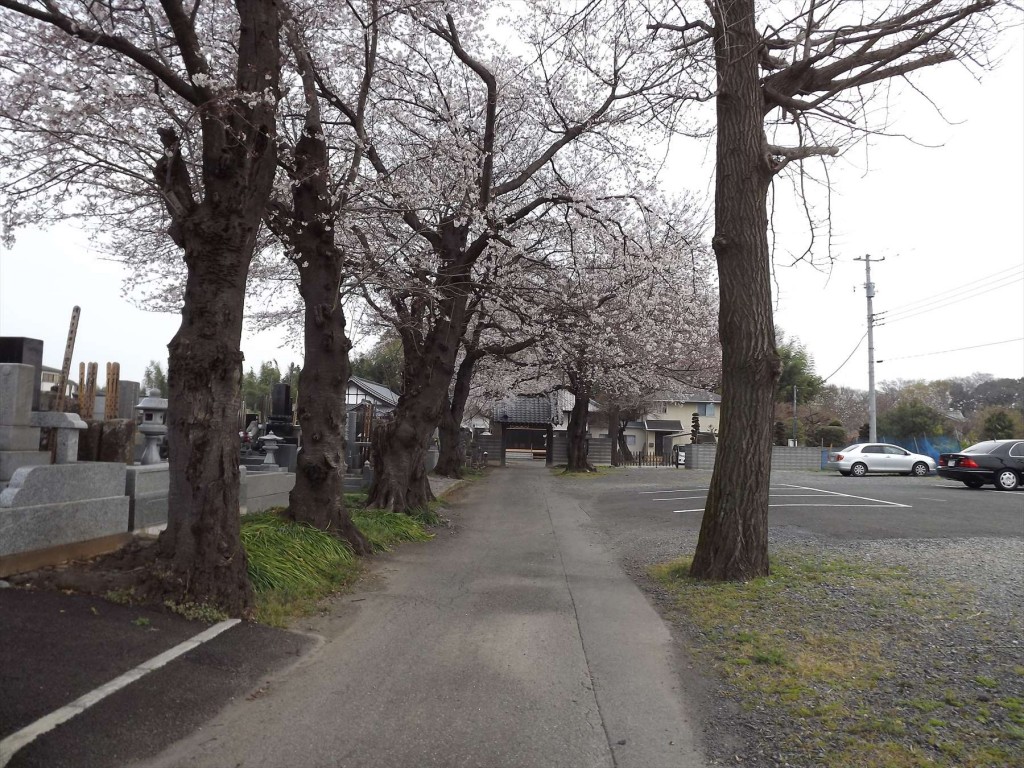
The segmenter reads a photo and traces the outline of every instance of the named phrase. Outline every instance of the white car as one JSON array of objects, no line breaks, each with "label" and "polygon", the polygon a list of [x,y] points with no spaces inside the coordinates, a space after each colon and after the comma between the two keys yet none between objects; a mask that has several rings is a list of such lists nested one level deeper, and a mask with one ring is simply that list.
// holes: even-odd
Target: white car
[{"label": "white car", "polygon": [[842,449],[830,455],[825,468],[837,470],[844,476],[862,477],[870,472],[896,473],[921,477],[936,471],[936,462],[929,456],[910,452],[896,445],[877,443],[857,443]]}]

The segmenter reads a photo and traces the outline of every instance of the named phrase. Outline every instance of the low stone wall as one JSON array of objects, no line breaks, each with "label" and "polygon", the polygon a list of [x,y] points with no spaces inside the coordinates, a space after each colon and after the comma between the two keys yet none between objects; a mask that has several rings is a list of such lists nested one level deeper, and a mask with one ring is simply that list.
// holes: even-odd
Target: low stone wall
[{"label": "low stone wall", "polygon": [[[795,448],[777,446],[773,448],[771,459],[771,468],[775,470],[786,470],[805,469],[818,470],[823,468],[823,451],[827,456],[828,450],[815,447]],[[713,469],[717,452],[717,445],[686,445],[683,449],[686,459],[686,469]]]},{"label": "low stone wall", "polygon": [[243,467],[240,481],[240,503],[241,515],[257,513],[276,506],[287,506],[289,502],[289,494],[295,484],[295,474],[284,472],[248,472]]},{"label": "low stone wall", "polygon": [[0,494],[0,557],[35,550],[49,548],[128,532],[129,500],[124,494],[126,473],[126,465],[110,463],[70,464],[24,467],[17,470],[8,485]]}]

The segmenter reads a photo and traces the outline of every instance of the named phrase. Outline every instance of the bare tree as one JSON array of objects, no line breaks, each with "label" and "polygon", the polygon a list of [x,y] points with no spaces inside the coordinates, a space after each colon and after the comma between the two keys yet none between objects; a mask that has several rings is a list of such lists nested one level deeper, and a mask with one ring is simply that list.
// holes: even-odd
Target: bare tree
[{"label": "bare tree", "polygon": [[878,96],[919,69],[946,62],[976,65],[990,44],[996,25],[996,1],[926,0],[872,4],[842,0],[812,0],[761,7],[753,0],[722,0],[688,6],[676,1],[651,8],[654,35],[674,35],[677,55],[689,60],[696,84],[685,96],[715,100],[717,133],[714,250],[718,261],[721,299],[720,332],[723,355],[723,399],[719,449],[691,573],[709,579],[746,579],[769,573],[767,538],[769,467],[772,439],[772,402],[781,364],[775,348],[771,302],[768,195],[775,177],[786,169],[798,169],[798,183],[807,160],[836,156],[847,142],[866,132],[880,131]]}]

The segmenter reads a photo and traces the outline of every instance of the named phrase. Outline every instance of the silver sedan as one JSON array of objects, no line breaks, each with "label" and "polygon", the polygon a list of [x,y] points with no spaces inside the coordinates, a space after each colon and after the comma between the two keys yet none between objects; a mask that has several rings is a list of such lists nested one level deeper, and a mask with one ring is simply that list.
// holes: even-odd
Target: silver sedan
[{"label": "silver sedan", "polygon": [[929,456],[910,452],[896,445],[880,443],[857,443],[842,449],[830,455],[825,468],[837,470],[844,476],[862,477],[868,473],[895,473],[922,477],[936,471],[936,462]]}]

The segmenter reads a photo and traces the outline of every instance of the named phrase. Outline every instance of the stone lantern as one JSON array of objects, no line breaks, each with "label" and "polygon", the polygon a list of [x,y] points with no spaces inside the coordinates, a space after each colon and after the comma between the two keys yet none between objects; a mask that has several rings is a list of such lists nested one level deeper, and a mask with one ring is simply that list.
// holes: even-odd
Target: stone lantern
[{"label": "stone lantern", "polygon": [[159,446],[162,439],[167,433],[166,418],[168,407],[168,400],[160,397],[159,389],[151,389],[146,397],[142,398],[136,407],[140,414],[141,418],[138,429],[145,438],[146,446],[140,463],[144,465],[160,463]]}]

